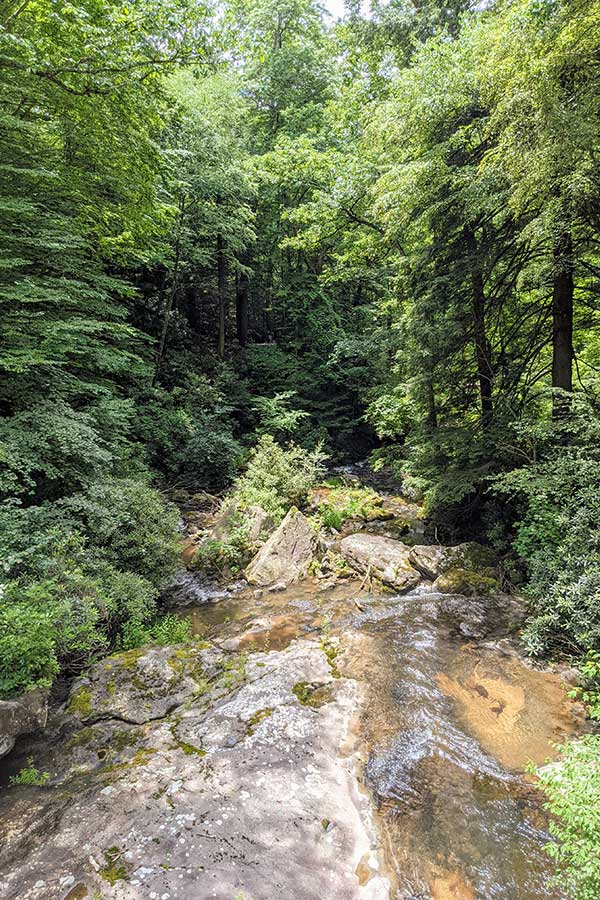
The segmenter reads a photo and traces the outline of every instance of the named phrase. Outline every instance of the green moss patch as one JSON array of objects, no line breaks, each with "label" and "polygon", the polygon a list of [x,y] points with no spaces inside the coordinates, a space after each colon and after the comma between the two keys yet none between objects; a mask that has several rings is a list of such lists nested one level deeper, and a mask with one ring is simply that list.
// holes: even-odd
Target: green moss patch
[{"label": "green moss patch", "polygon": [[312,506],[317,508],[317,515],[323,527],[329,527],[340,530],[346,522],[352,519],[361,519],[367,521],[390,518],[390,513],[383,509],[383,498],[370,488],[364,487],[350,487],[346,485],[340,485],[336,480],[332,480],[315,489],[310,499]]},{"label": "green moss patch", "polygon": [[248,735],[252,735],[260,723],[272,715],[272,708],[265,708],[255,712],[247,722],[247,729]]},{"label": "green moss patch", "polygon": [[136,668],[139,659],[147,652],[147,648],[142,648],[140,647],[114,654],[111,659],[121,664],[125,668],[129,670]]},{"label": "green moss patch", "polygon": [[71,695],[68,702],[67,709],[69,713],[83,717],[90,716],[92,708],[92,694],[91,690],[85,687],[81,687]]},{"label": "green moss patch", "polygon": [[123,853],[118,846],[113,846],[104,851],[105,865],[99,869],[99,873],[109,884],[114,885],[117,881],[127,879],[129,873],[127,868],[121,860]]},{"label": "green moss patch", "polygon": [[456,567],[444,572],[435,582],[434,587],[444,593],[457,594],[468,596],[486,596],[500,592],[500,585],[496,577],[486,573],[490,572],[489,568],[485,574],[467,569]]},{"label": "green moss patch", "polygon": [[292,691],[302,705],[313,708],[319,708],[332,700],[332,690],[331,685],[319,685],[303,681],[297,683],[293,686]]},{"label": "green moss patch", "polygon": [[67,748],[86,747],[94,740],[95,732],[92,727],[85,727],[70,736],[66,744]]}]

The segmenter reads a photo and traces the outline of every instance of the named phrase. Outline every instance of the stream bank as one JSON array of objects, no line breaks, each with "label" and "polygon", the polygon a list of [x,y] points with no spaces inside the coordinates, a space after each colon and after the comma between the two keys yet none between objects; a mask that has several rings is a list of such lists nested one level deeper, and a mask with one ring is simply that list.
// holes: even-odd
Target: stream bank
[{"label": "stream bank", "polygon": [[[13,787],[0,794],[2,833],[0,896],[11,900],[185,898],[276,900],[566,900],[551,883],[552,865],[542,848],[548,837],[542,798],[523,771],[530,760],[541,764],[552,752],[552,745],[583,728],[583,710],[566,698],[560,674],[534,669],[520,657],[516,634],[523,616],[522,604],[507,595],[468,596],[437,591],[429,578],[403,593],[373,589],[361,574],[340,579],[308,577],[280,591],[247,588],[211,594],[212,602],[191,602],[180,611],[191,620],[197,640],[190,645],[124,653],[100,663],[72,690],[69,704],[52,709],[47,732],[34,739],[22,739],[9,762],[15,771],[29,757],[51,776],[47,787]],[[388,521],[358,525],[360,532],[397,539]],[[192,575],[181,580],[197,593],[205,590]],[[422,523],[416,523],[411,543],[422,540]]]}]

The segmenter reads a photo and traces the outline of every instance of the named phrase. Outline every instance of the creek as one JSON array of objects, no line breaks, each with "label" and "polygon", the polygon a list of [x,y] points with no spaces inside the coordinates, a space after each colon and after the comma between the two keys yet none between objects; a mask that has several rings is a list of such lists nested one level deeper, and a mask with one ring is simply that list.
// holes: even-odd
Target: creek
[{"label": "creek", "polygon": [[[249,651],[281,650],[297,638],[322,634],[324,630],[341,641],[337,664],[342,674],[361,681],[366,691],[358,723],[363,759],[361,779],[372,800],[387,873],[392,883],[394,900],[567,900],[553,881],[553,865],[543,848],[550,838],[543,800],[526,768],[556,756],[555,746],[584,727],[581,710],[568,700],[561,674],[534,667],[523,658],[517,635],[523,615],[523,604],[507,595],[479,599],[436,593],[427,585],[401,595],[369,593],[354,580],[324,588],[316,579],[308,579],[281,592],[243,591],[220,600],[186,608],[196,634],[222,641],[241,636],[241,647]],[[381,534],[381,522],[372,527]]]},{"label": "creek", "polygon": [[[556,745],[585,729],[584,710],[567,698],[562,671],[537,668],[524,659],[518,636],[525,610],[519,599],[502,593],[485,597],[438,593],[426,579],[405,594],[384,591],[358,577],[311,576],[282,590],[206,584],[192,572],[182,572],[173,594],[200,641],[178,646],[141,648],[100,661],[81,680],[54,699],[45,731],[23,737],[4,762],[0,795],[0,895],[8,900],[143,900],[156,897],[185,900],[566,900],[544,847],[549,838],[544,801],[526,767],[556,756]],[[416,517],[409,535],[397,519],[349,524],[346,530],[359,528],[389,538],[424,544],[423,522]],[[9,777],[31,762],[48,777],[48,784],[8,787]],[[386,504],[407,510],[406,502],[388,495]],[[388,486],[378,481],[376,488],[384,496]]]}]

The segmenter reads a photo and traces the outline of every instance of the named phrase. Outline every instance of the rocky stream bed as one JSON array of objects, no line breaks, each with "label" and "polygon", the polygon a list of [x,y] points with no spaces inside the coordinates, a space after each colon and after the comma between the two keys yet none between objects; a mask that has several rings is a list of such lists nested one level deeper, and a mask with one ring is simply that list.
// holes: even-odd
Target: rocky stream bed
[{"label": "rocky stream bed", "polygon": [[[501,592],[487,550],[470,545],[450,549],[424,543],[422,521],[400,498],[383,497],[387,514],[328,536],[324,547],[293,512],[293,529],[270,535],[247,573],[252,585],[208,589],[195,574],[182,574],[174,595],[191,621],[196,640],[182,645],[129,651],[101,661],[51,704],[46,729],[22,737],[3,762],[0,795],[0,899],[12,900],[371,900],[564,900],[543,847],[548,839],[543,801],[525,768],[552,756],[554,743],[584,728],[583,710],[566,698],[563,673],[534,668],[521,657],[516,636],[524,612],[520,601]],[[8,778],[29,760],[50,778],[44,786],[8,786]],[[347,564],[342,577],[326,567],[316,574],[310,559],[331,552]]]}]

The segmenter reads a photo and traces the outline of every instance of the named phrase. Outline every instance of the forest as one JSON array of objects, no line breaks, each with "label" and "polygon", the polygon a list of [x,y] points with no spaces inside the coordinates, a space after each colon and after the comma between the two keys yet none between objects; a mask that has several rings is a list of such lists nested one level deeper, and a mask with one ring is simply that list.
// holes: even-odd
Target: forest
[{"label": "forest", "polygon": [[[186,626],[166,611],[161,592],[179,564],[178,501],[198,492],[220,497],[229,491],[279,520],[326,468],[367,460],[375,471],[392,472],[408,501],[421,504],[439,542],[480,541],[499,555],[503,590],[526,598],[528,614],[519,639],[533,666],[555,661],[579,668],[578,696],[592,721],[600,718],[600,1],[589,0],[347,0],[338,16],[316,0],[4,0],[0,15],[0,698],[7,700],[81,672],[108,653],[186,639]],[[600,743],[593,733],[564,747],[565,766],[540,771],[554,814],[552,851],[576,900],[597,899],[600,889]],[[226,539],[203,547],[195,565],[206,570],[240,569],[247,535],[241,526]]]}]

